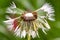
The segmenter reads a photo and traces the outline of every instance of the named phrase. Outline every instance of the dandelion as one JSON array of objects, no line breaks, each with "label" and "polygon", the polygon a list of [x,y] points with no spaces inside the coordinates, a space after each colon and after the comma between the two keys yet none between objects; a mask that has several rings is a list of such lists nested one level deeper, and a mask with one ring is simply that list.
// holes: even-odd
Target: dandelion
[{"label": "dandelion", "polygon": [[[53,17],[51,16],[54,16],[53,12],[54,14],[54,9],[53,8],[50,4],[46,3],[42,6],[42,7],[34,11],[30,12],[26,11],[22,11],[22,14],[21,12],[19,17],[11,17],[7,16],[6,18],[10,20],[3,21],[6,23],[7,27],[11,32],[12,29],[14,33],[17,37],[18,36],[22,38],[25,38],[27,35],[28,39],[29,40],[32,38],[30,37],[34,38],[38,36],[39,38],[38,29],[42,29],[43,33],[47,34],[46,31],[50,29],[50,25],[48,23],[46,19],[48,19],[54,21]],[[13,5],[12,3],[10,7],[8,7],[6,12],[14,15],[17,13],[16,7],[17,8],[14,2],[13,1]],[[45,15],[42,16],[41,14],[40,16],[38,12],[41,11],[46,12]],[[15,9],[15,10],[14,11],[14,9]],[[19,8],[19,10],[20,10],[20,9]]]}]

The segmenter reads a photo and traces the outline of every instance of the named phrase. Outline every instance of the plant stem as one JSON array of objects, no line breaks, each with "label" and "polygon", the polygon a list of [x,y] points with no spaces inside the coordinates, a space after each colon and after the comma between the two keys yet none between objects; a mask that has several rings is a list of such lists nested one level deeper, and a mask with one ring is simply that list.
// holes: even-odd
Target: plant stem
[{"label": "plant stem", "polygon": [[27,37],[28,37],[28,40],[31,40],[31,37],[29,33]]}]

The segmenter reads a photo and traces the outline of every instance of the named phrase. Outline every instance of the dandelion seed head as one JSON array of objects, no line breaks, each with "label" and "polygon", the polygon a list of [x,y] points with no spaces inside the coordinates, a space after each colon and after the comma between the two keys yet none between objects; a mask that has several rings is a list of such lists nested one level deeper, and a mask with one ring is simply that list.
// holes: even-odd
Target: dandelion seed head
[{"label": "dandelion seed head", "polygon": [[[28,34],[28,39],[30,39],[30,37],[35,38],[37,35],[39,38],[38,29],[41,29],[43,33],[48,34],[45,32],[49,30],[50,28],[51,30],[49,23],[48,25],[48,21],[45,19],[48,18],[50,20],[55,20],[53,18],[54,14],[52,13],[54,13],[54,9],[53,8],[50,4],[46,3],[43,5],[43,6],[35,11],[31,12],[24,12],[21,14],[22,15],[16,18],[13,18],[13,19],[8,16],[6,18],[10,20],[4,21],[7,25],[7,28],[10,30],[12,30],[12,28],[15,35],[20,37],[23,38],[25,38]],[[6,9],[8,10],[5,12],[9,13],[13,13],[14,14],[18,12],[11,10],[16,8],[16,6],[14,2],[11,2],[14,4],[11,4],[12,6]],[[41,10],[45,12],[46,12],[46,14],[42,16],[41,14],[41,17],[38,13],[38,11],[40,11]]]}]

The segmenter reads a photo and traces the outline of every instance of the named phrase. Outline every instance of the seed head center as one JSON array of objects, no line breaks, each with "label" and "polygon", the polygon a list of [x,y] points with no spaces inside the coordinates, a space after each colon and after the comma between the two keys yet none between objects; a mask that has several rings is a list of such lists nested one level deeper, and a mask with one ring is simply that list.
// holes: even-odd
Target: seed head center
[{"label": "seed head center", "polygon": [[27,13],[26,12],[25,17],[33,17],[33,14],[31,13]]}]

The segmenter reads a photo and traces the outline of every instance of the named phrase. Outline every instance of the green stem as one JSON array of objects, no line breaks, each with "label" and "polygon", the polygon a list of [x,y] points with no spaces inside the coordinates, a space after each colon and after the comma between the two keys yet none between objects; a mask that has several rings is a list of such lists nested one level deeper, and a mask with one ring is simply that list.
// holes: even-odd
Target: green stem
[{"label": "green stem", "polygon": [[29,33],[27,37],[28,37],[28,40],[31,40],[31,37]]}]

